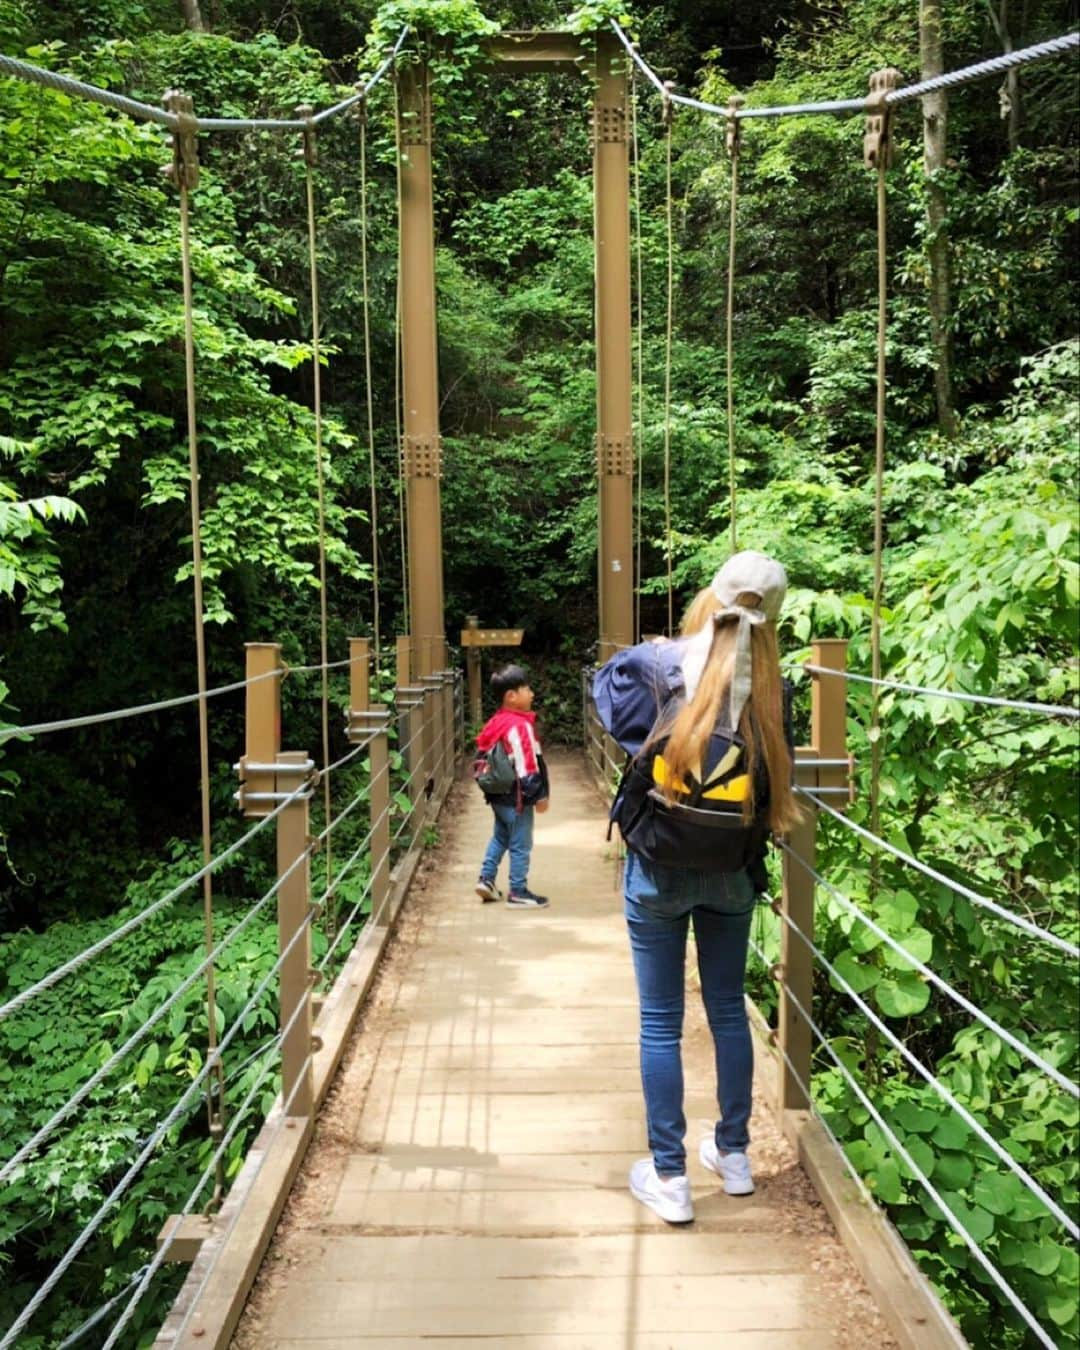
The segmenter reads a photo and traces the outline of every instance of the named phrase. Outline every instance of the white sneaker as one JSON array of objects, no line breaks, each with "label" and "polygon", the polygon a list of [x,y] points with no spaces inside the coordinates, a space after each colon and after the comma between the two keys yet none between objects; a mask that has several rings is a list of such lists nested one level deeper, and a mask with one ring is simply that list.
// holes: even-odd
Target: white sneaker
[{"label": "white sneaker", "polygon": [[699,1154],[702,1165],[722,1178],[724,1191],[730,1195],[747,1195],[753,1193],[755,1188],[746,1152],[734,1152],[720,1153],[713,1138],[707,1137],[701,1141]]},{"label": "white sneaker", "polygon": [[693,1220],[693,1208],[688,1178],[684,1175],[666,1179],[660,1178],[656,1172],[652,1158],[645,1158],[635,1163],[630,1170],[629,1179],[631,1193],[638,1200],[650,1208],[660,1217],[670,1223],[687,1223]]}]

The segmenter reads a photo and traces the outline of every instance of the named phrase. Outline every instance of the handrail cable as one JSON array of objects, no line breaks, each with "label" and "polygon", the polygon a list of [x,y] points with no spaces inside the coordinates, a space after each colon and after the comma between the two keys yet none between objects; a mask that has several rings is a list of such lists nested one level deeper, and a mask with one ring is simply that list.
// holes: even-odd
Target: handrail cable
[{"label": "handrail cable", "polygon": [[805,670],[814,674],[834,676],[867,684],[875,684],[882,688],[928,696],[1044,714],[1048,716],[1059,716],[1075,719],[1080,718],[1080,709],[1067,706],[1009,699],[997,696],[981,695],[929,687],[924,687],[857,673],[832,669],[808,663],[799,666],[792,663],[791,667]]},{"label": "handrail cable", "polygon": [[148,1269],[150,1263],[148,1262],[131,1274],[123,1288],[86,1319],[60,1343],[58,1350],[69,1350],[80,1342],[86,1334],[107,1317],[109,1312],[125,1297],[132,1286],[139,1282]]},{"label": "handrail cable", "polygon": [[136,929],[201,881],[207,868],[215,870],[247,844],[305,791],[305,785],[301,784],[269,814],[259,819],[252,828],[213,859],[162,897],[105,936],[59,966],[0,1006],[0,1021],[23,1006],[38,994],[50,988]]},{"label": "handrail cable", "polygon": [[674,637],[673,566],[672,554],[673,550],[671,504],[671,400],[674,321],[674,227],[672,175],[673,106],[665,91],[663,117],[665,135],[666,304],[663,447],[664,459],[664,518],[667,583],[667,636]]},{"label": "handrail cable", "polygon": [[[876,172],[876,226],[877,306],[875,398],[875,427],[873,545],[873,582],[870,626],[872,675],[876,681],[881,677],[881,618],[883,593],[884,505],[884,473],[886,430],[886,348],[888,311],[887,198],[886,174],[891,158],[891,116],[886,106],[881,112],[877,146],[872,162]],[[880,775],[883,749],[879,707],[880,689],[875,683],[871,693],[870,724],[871,765],[869,789],[870,830],[876,836],[880,835]],[[868,889],[871,902],[876,898],[880,883],[880,855],[875,852],[870,859]]]},{"label": "handrail cable", "polygon": [[[195,362],[194,318],[190,220],[190,194],[199,180],[197,160],[191,160],[181,129],[173,132],[173,161],[170,174],[179,194],[180,249],[184,328],[184,352],[195,641],[198,691],[198,730],[200,777],[201,835],[204,866],[202,880],[204,944],[207,955],[205,974],[206,985],[208,1062],[212,1059],[217,1043],[216,978],[212,955],[214,947],[213,880],[210,864],[213,855],[210,792],[211,771],[206,690],[208,685],[204,617],[203,562]],[[219,1062],[216,1073],[219,1095],[216,1108],[211,1082],[207,1080],[206,1102],[208,1130],[212,1139],[221,1128],[224,1108],[224,1086]],[[178,109],[192,104],[181,95],[168,94],[165,101]],[[219,1171],[213,1201],[216,1205],[224,1188],[224,1173]]]},{"label": "handrail cable", "polygon": [[794,932],[830,975],[876,1028],[907,1062],[960,1117],[966,1124],[1046,1207],[1074,1239],[1080,1239],[1080,1228],[1013,1156],[998,1142],[907,1047],[903,1042],[872,1009],[836,969],[825,955],[782,908],[776,906],[775,910],[790,930]]},{"label": "handrail cable", "polygon": [[861,826],[822,800],[810,790],[797,785],[796,791],[810,799],[814,805],[827,812],[859,836],[884,849],[897,858],[980,907],[988,909],[999,917],[1028,933],[1056,947],[1075,959],[1080,957],[1080,947],[1039,926],[941,873]]},{"label": "handrail cable", "polygon": [[[17,1343],[18,1336],[100,1226],[109,1212],[130,1186],[141,1168],[169,1131],[180,1119],[211,1074],[218,1071],[225,1050],[240,1030],[248,1012],[252,1010],[300,938],[311,924],[315,912],[312,908],[303,919],[273,965],[237,1014],[233,1021],[173,1108],[150,1135],[137,1156],[75,1240],[8,1329],[0,1345],[0,1350],[6,1350]],[[215,1164],[220,1168],[220,1156]]]},{"label": "handrail cable", "polygon": [[939,1209],[944,1217],[1022,1318],[1042,1345],[1049,1350],[1057,1350],[1055,1342],[1047,1336],[1033,1315],[964,1227],[875,1106],[796,995],[785,985],[786,994],[838,1068],[862,1105],[869,1113],[886,1138],[892,1150],[907,1166]]},{"label": "handrail cable", "polygon": [[818,872],[786,843],[782,842],[781,847],[795,860],[849,912],[907,962],[921,975],[1053,1081],[1067,1093],[1075,1098],[1080,1098],[1080,1088],[1028,1046],[912,954],[863,911],[848,897]]},{"label": "handrail cable", "polygon": [[[180,125],[180,118],[174,113],[29,63],[0,54],[0,73],[96,103],[124,113],[138,121],[155,123],[176,132]],[[305,130],[309,120],[262,118],[211,118],[195,118],[194,130],[198,131]],[[404,25],[392,50],[359,92],[315,114],[310,120],[316,125],[346,110],[368,94],[389,70],[409,30],[409,25]]]},{"label": "handrail cable", "polygon": [[246,688],[250,685],[266,679],[275,678],[283,679],[294,670],[305,669],[282,666],[281,668],[199,693],[195,693],[141,705],[136,705],[99,714],[89,714],[68,719],[17,726],[0,726],[0,744],[17,737],[37,735],[95,725],[145,714],[197,702],[202,698],[207,699]]},{"label": "handrail cable", "polygon": [[[882,107],[906,103],[938,89],[956,87],[998,74],[1011,68],[1080,48],[1080,32],[1072,32],[1024,48],[960,68],[928,80],[889,91],[882,99],[868,98],[837,100],[768,107],[741,108],[736,114],[737,120],[811,114],[844,114],[876,112]],[[644,60],[620,25],[612,18],[611,27],[635,64],[662,97],[668,97],[674,103],[722,117],[730,116],[728,108],[670,91]]]},{"label": "handrail cable", "polygon": [[[321,372],[319,287],[314,186],[314,169],[317,153],[311,106],[305,105],[299,110],[306,115],[302,151],[305,168],[305,176],[309,278],[309,296],[311,312],[313,399],[317,491],[320,637],[321,679],[322,784],[323,788],[324,820],[328,823],[332,817],[329,715],[328,645],[328,588],[326,542],[326,478],[324,461]],[[326,839],[325,872],[332,893],[333,867],[332,841]],[[332,901],[326,912],[327,927],[332,930],[334,923],[334,906]]]},{"label": "handrail cable", "polygon": [[635,348],[637,371],[637,435],[635,447],[637,488],[636,495],[636,555],[634,596],[635,612],[634,633],[636,642],[641,640],[641,591],[643,544],[642,534],[643,516],[644,448],[645,444],[644,335],[643,254],[641,204],[640,146],[638,132],[638,99],[636,67],[631,67],[632,87],[630,99],[633,197],[633,223],[635,240],[636,324],[637,329]]},{"label": "handrail cable", "polygon": [[[244,1097],[232,1113],[232,1121],[177,1216],[182,1219],[190,1213],[206,1185],[212,1170],[221,1162],[256,1095],[269,1075],[268,1063],[256,1077]],[[158,1269],[165,1261],[179,1230],[175,1226],[142,1271],[138,1286],[102,1346],[102,1350],[110,1350],[127,1323]],[[283,1104],[278,1125],[274,1132],[275,1140],[287,1117],[288,1109],[304,1080],[304,1074],[313,1057],[309,1052],[288,1098]],[[306,1000],[300,1000],[280,1034],[279,1040],[286,1036],[305,1009]],[[265,1150],[257,1171],[265,1164]],[[237,1215],[230,1225],[230,1232],[235,1224]]]},{"label": "handrail cable", "polygon": [[289,676],[343,668],[354,664],[361,658],[349,658],[322,664],[291,666],[284,663],[277,669],[208,690],[203,694],[195,693],[145,704],[55,721],[14,726],[0,726],[0,745],[12,739],[80,728],[128,718],[198,702],[203,696],[207,699],[242,690],[265,679],[285,679]]},{"label": "handrail cable", "polygon": [[63,1122],[189,991],[216,959],[248,926],[278,892],[286,880],[310,857],[315,845],[314,841],[307,846],[238,923],[228,932],[174,991],[76,1092],[53,1115],[14,1155],[0,1166],[0,1183],[4,1182],[23,1161],[36,1151]]},{"label": "handrail cable", "polygon": [[735,276],[737,208],[739,181],[740,138],[735,102],[733,98],[727,126],[726,142],[730,160],[728,268],[726,284],[726,409],[728,452],[731,554],[737,553],[735,431],[734,412],[734,280]]},{"label": "handrail cable", "polygon": [[370,732],[356,745],[332,763],[323,771],[323,775],[328,775],[345,765],[370,746],[378,732]]},{"label": "handrail cable", "polygon": [[381,680],[382,663],[379,566],[378,501],[376,469],[371,336],[367,222],[368,214],[367,179],[367,134],[368,124],[366,99],[357,104],[360,133],[360,218],[363,333],[366,418],[368,441],[368,463],[370,479],[370,515],[372,559],[374,664],[377,675]]}]

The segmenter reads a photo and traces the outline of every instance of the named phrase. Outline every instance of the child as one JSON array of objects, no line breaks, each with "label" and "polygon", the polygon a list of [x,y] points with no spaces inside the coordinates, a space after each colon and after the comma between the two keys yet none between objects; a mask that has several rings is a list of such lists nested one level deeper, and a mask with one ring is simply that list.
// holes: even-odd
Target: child
[{"label": "child", "polygon": [[503,899],[495,883],[497,871],[506,850],[510,852],[510,891],[506,901],[509,906],[538,908],[548,906],[548,898],[531,892],[526,884],[532,843],[534,809],[542,814],[548,809],[549,787],[547,770],[535,731],[535,714],[531,711],[534,695],[523,667],[511,664],[492,674],[491,687],[501,706],[476,737],[479,751],[490,751],[499,741],[511,759],[516,776],[515,789],[501,796],[485,796],[494,813],[494,831],[483,860],[476,891],[484,902]]}]

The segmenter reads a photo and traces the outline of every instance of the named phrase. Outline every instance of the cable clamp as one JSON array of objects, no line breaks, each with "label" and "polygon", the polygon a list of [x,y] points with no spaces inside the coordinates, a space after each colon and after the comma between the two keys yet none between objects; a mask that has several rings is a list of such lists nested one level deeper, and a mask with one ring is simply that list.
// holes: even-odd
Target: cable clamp
[{"label": "cable clamp", "polygon": [[182,187],[192,192],[197,186],[199,178],[199,166],[197,142],[198,124],[194,114],[192,97],[176,89],[170,89],[163,97],[163,107],[177,118],[178,124],[172,135],[172,146],[173,154],[171,163],[163,168],[163,174],[178,188]]},{"label": "cable clamp", "polygon": [[314,106],[309,104],[297,105],[296,111],[297,117],[303,120],[307,123],[302,133],[303,143],[301,150],[297,152],[309,168],[314,168],[317,163],[317,154],[314,121]]},{"label": "cable clamp", "polygon": [[745,101],[743,95],[733,95],[728,99],[727,108],[726,131],[726,149],[729,156],[733,158],[737,156],[741,147],[741,124],[738,114]]},{"label": "cable clamp", "polygon": [[781,962],[777,962],[769,967],[768,973],[770,978],[775,982],[782,985],[785,981],[786,971],[785,967]]},{"label": "cable clamp", "polygon": [[868,168],[891,167],[893,160],[893,147],[890,133],[891,125],[891,109],[886,100],[887,94],[896,88],[901,78],[901,72],[888,66],[875,72],[870,76],[870,91],[865,101],[865,106],[868,113],[863,141],[863,153],[864,165]]},{"label": "cable clamp", "polygon": [[664,81],[661,96],[661,121],[663,126],[670,131],[674,121],[674,105],[671,95],[675,92],[676,86],[674,81]]}]

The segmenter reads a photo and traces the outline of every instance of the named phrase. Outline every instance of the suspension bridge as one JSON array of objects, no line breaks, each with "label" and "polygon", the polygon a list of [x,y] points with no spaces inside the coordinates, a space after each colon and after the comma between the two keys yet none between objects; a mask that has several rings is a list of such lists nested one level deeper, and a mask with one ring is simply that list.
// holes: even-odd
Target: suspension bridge
[{"label": "suspension bridge", "polygon": [[[731,545],[738,539],[730,361],[739,131],[747,117],[866,115],[865,160],[878,177],[879,296],[875,582],[871,673],[848,672],[845,642],[816,640],[802,669],[811,695],[811,740],[796,753],[796,785],[809,810],[782,847],[775,1029],[751,1007],[757,1039],[759,1194],[736,1202],[694,1178],[699,1215],[692,1231],[674,1232],[633,1204],[625,1189],[625,1168],[645,1143],[636,1078],[636,1006],[604,831],[605,800],[622,758],[601,729],[582,673],[582,753],[555,761],[555,808],[540,827],[537,884],[554,893],[551,913],[518,915],[475,903],[469,890],[487,816],[476,795],[456,785],[466,748],[467,707],[478,713],[477,663],[462,667],[447,641],[443,598],[432,198],[432,92],[426,63],[402,60],[407,28],[358,92],[332,107],[277,120],[202,117],[185,94],[171,90],[161,109],[1,55],[0,71],[162,126],[170,135],[180,226],[198,689],[186,697],[3,730],[23,739],[193,705],[199,713],[204,863],[179,885],[0,1005],[0,1020],[59,1013],[68,981],[186,895],[202,892],[207,950],[185,979],[28,1137],[8,1142],[0,1183],[62,1141],[84,1103],[109,1090],[110,1075],[160,1035],[196,987],[206,991],[208,1045],[173,1106],[138,1143],[76,1240],[56,1260],[0,1340],[2,1350],[37,1332],[45,1305],[158,1153],[204,1109],[208,1134],[205,1166],[161,1229],[146,1263],[63,1340],[63,1346],[123,1344],[154,1282],[177,1264],[187,1271],[156,1346],[351,1346],[504,1343],[511,1346],[707,1346],[729,1336],[748,1346],[961,1346],[965,1341],[813,1101],[814,1057],[833,1063],[906,1170],[1032,1342],[1054,1347],[1054,1327],[1028,1307],[1001,1265],[934,1181],[932,1161],[909,1148],[818,1023],[814,969],[825,974],[978,1142],[977,1162],[1004,1168],[1070,1241],[1080,1237],[1074,1214],[995,1137],[991,1124],[928,1069],[815,942],[814,903],[821,893],[1067,1099],[1080,1088],[1023,1034],[969,1000],[817,869],[819,820],[855,834],[871,861],[885,854],[971,904],[1002,933],[1075,965],[1076,942],[945,873],[882,836],[873,760],[868,826],[848,818],[856,780],[847,746],[848,680],[869,684],[873,729],[888,695],[959,700],[1075,724],[1076,708],[885,678],[880,660],[886,301],[886,182],[892,121],[906,102],[1077,50],[1077,33],[904,87],[895,71],[878,72],[866,97],[772,108],[714,105],[676,93],[615,23],[589,43],[573,33],[505,34],[487,41],[490,63],[507,73],[577,72],[594,60],[599,654],[604,659],[639,636],[635,610],[630,189],[638,76],[663,100],[668,128],[680,106],[726,121],[732,207],[728,287],[728,408]],[[198,136],[264,129],[300,137],[305,163],[320,533],[325,530],[314,165],[318,127],[333,117],[359,112],[364,156],[367,96],[381,80],[395,80],[400,256],[401,449],[409,632],[384,641],[376,598],[374,632],[331,661],[325,547],[320,546],[320,661],[289,671],[276,643],[248,643],[244,678],[209,689],[204,647],[190,201],[198,186]],[[212,849],[208,720],[216,698],[243,692],[246,728],[235,800],[249,828],[216,855]],[[225,953],[274,911],[279,957],[226,1023],[217,1009],[215,973]],[[274,825],[276,880],[224,934],[215,927],[213,881]],[[301,671],[321,680],[321,755],[283,748],[282,683]],[[243,1058],[234,1045],[262,1002],[277,991],[277,1031]],[[348,677],[347,751],[331,757],[330,678]],[[709,1082],[702,1028],[687,1028],[688,1082]],[[704,1128],[712,1103],[691,1095],[688,1116]],[[234,1176],[225,1166],[237,1139],[249,1139]],[[313,834],[312,802],[321,797],[324,828]]]}]

